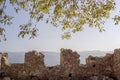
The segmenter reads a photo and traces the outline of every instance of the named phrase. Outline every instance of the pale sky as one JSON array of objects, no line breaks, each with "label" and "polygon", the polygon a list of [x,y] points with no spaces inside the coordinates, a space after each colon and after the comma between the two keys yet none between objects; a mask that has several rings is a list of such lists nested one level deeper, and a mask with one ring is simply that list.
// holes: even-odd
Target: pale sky
[{"label": "pale sky", "polygon": [[[112,20],[111,19],[107,20],[105,25],[106,32],[100,33],[97,29],[91,28],[90,28],[87,26],[85,26],[84,31],[74,34],[72,36],[71,40],[63,40],[61,39],[61,35],[62,33],[60,28],[56,28],[51,25],[52,24],[47,24],[44,22],[38,22],[40,23],[36,26],[39,26],[39,36],[37,38],[29,40],[30,39],[26,38],[22,39],[17,37],[18,32],[19,30],[18,25],[21,24],[22,24],[27,21],[29,15],[24,12],[23,11],[16,15],[16,14],[12,12],[12,11],[9,6],[9,9],[6,11],[10,14],[14,15],[16,17],[13,20],[14,24],[11,26],[6,28],[6,31],[7,41],[3,42],[0,43],[0,51],[10,51],[15,52],[24,51],[24,52],[32,50],[43,51],[52,51],[59,52],[61,48],[66,48],[71,49],[75,51],[88,51],[95,50],[108,51],[112,51],[116,48],[120,48],[120,25],[116,26],[114,24]],[[120,7],[117,7],[116,11],[112,12],[111,17],[115,15],[116,14],[118,14],[118,10],[120,10]],[[120,4],[119,0],[117,0],[117,4]]]}]

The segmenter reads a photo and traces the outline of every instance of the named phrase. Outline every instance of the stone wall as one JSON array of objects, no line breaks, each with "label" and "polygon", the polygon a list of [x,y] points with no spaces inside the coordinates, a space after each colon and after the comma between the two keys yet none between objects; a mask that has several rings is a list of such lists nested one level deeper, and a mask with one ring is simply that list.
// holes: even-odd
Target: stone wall
[{"label": "stone wall", "polygon": [[18,63],[13,64],[9,64],[8,61],[8,57],[7,53],[2,54],[1,62],[2,66],[1,65],[2,69],[2,75],[4,76],[8,76],[15,79],[16,80],[25,80],[32,77],[33,78],[37,76],[37,78],[42,79],[47,75],[46,66],[45,68],[44,61],[44,55],[42,53],[35,51],[30,51],[32,52],[27,52],[25,55],[25,62],[22,64],[16,64]]},{"label": "stone wall", "polygon": [[106,56],[102,57],[95,57],[89,56],[86,60],[86,64],[88,68],[87,67],[88,71],[87,69],[87,75],[92,76],[104,75],[108,76],[112,76],[113,74],[112,63],[113,65],[112,60],[112,56],[110,53],[109,55],[107,54]]},{"label": "stone wall", "polygon": [[114,76],[118,79],[120,79],[120,49],[116,49],[114,50],[113,59],[113,64]]},{"label": "stone wall", "polygon": [[[60,65],[52,66],[50,67],[46,67],[44,63],[44,56],[41,52],[33,51],[32,51],[25,53],[25,59],[23,64],[9,64],[8,61],[8,54],[6,53],[0,53],[0,64],[3,64],[1,65],[0,66],[1,67],[0,71],[2,75],[2,77],[10,77],[12,80],[12,78],[15,80],[99,80],[99,78],[103,80],[104,77],[104,80],[110,80],[110,79],[107,78],[112,78],[111,80],[120,80],[120,49],[116,49],[113,54],[106,54],[106,56],[102,57],[95,57],[89,56],[86,60],[86,64],[80,64],[80,60],[79,59],[80,55],[76,52],[69,49],[61,49],[60,58]],[[0,78],[0,80],[2,79],[4,78]]]},{"label": "stone wall", "polygon": [[40,52],[35,51],[31,51],[26,53],[25,54],[25,64],[28,66],[33,67],[35,67],[33,66],[37,64],[36,68],[43,67],[45,67],[44,60],[44,55]]},{"label": "stone wall", "polygon": [[[1,64],[2,53],[0,53],[0,74],[1,74],[2,70],[1,67],[2,69]],[[1,76],[1,75],[0,75],[0,76]]]},{"label": "stone wall", "polygon": [[60,61],[60,65],[62,68],[63,70],[64,68],[64,74],[70,78],[72,78],[76,80],[78,80],[79,76],[78,78],[79,74],[79,70],[78,72],[79,68],[80,60],[79,59],[80,55],[76,52],[71,51],[73,50],[67,49],[61,49],[60,57],[61,57]]}]

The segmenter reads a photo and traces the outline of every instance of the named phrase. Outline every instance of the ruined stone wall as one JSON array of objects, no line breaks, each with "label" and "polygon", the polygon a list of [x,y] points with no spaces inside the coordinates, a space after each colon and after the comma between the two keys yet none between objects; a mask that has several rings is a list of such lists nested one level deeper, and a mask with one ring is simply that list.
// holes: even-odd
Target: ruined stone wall
[{"label": "ruined stone wall", "polygon": [[116,49],[114,50],[113,59],[113,65],[114,75],[118,78],[116,79],[120,79],[120,49]]},{"label": "ruined stone wall", "polygon": [[61,49],[60,58],[60,65],[65,67],[66,65],[67,67],[71,65],[74,66],[72,65],[76,66],[74,65],[79,66],[80,62],[79,57],[81,56],[76,52],[71,51],[73,50],[67,49]]},{"label": "ruined stone wall", "polygon": [[86,60],[87,71],[87,75],[91,76],[89,75],[94,76],[98,75],[96,76],[101,75],[112,76],[113,75],[113,71],[112,64],[113,64],[112,59],[112,54],[107,54],[106,56],[102,57],[95,57],[89,56]]},{"label": "ruined stone wall", "polygon": [[[24,63],[29,66],[33,66],[34,68],[34,66],[38,68],[41,67],[45,67],[44,62],[44,55],[40,52],[35,51],[31,51],[26,53],[25,54],[25,62]],[[37,67],[36,65],[37,63]]]},{"label": "ruined stone wall", "polygon": [[32,77],[31,76],[33,77],[35,76],[36,77],[37,75],[37,78],[41,79],[47,75],[47,73],[44,63],[44,55],[39,52],[33,51],[29,52],[28,51],[25,55],[25,62],[22,64],[16,64],[18,63],[13,64],[9,64],[8,61],[8,55],[7,53],[3,54],[2,55],[2,61],[1,59],[2,63],[1,61],[2,65],[2,75],[7,76],[8,76],[15,79],[16,80],[25,80]]},{"label": "ruined stone wall", "polygon": [[80,72],[78,71],[79,69],[80,60],[79,59],[80,55],[78,53],[73,51],[69,49],[61,49],[60,58],[60,65],[49,67],[47,69],[49,74],[48,75],[49,80],[79,80],[79,74],[78,73]]},{"label": "ruined stone wall", "polygon": [[10,66],[9,62],[8,61],[8,54],[7,53],[3,53],[1,59],[1,70],[2,68],[1,72],[6,72],[7,69],[8,71],[8,66]]},{"label": "ruined stone wall", "polygon": [[[0,53],[0,74],[1,74],[2,70],[1,69],[1,63],[2,53]],[[0,75],[0,76],[1,76],[1,75]]]},{"label": "ruined stone wall", "polygon": [[[95,57],[89,56],[86,60],[86,64],[80,64],[80,60],[79,59],[80,55],[76,52],[69,49],[61,49],[60,58],[60,65],[53,66],[49,67],[46,67],[44,63],[44,56],[41,52],[33,51],[32,51],[25,53],[25,59],[23,64],[16,64],[18,63],[13,64],[9,64],[8,61],[8,54],[6,53],[0,53],[0,63],[3,65],[0,65],[1,68],[0,71],[2,71],[3,76],[8,76],[14,79],[15,80],[84,80],[88,79],[91,80],[95,80],[92,78],[96,78],[103,76],[103,75],[106,76],[113,78],[113,80],[120,80],[120,49],[116,49],[113,54],[107,54],[106,56],[102,57]],[[97,80],[99,79],[95,79]],[[109,80],[108,78],[107,80]]]},{"label": "ruined stone wall", "polygon": [[67,77],[68,76],[70,78],[74,78],[72,79],[78,80],[79,76],[78,78],[79,74],[79,68],[80,60],[79,59],[80,55],[76,52],[73,51],[69,49],[61,49],[60,58],[61,56],[60,65],[64,71],[64,75],[65,73]]}]

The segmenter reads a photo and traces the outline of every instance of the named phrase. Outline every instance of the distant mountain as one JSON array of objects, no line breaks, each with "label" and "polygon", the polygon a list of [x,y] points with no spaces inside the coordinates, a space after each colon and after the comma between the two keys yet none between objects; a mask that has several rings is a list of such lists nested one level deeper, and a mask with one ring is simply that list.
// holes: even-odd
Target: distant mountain
[{"label": "distant mountain", "polygon": [[[42,52],[45,56],[45,62],[46,66],[51,66],[55,65],[60,64],[60,53],[54,52],[42,51]],[[80,63],[85,64],[85,57],[86,59],[89,55],[96,56],[105,56],[105,54],[109,52],[105,51],[107,52],[102,51],[98,51],[96,50],[94,51],[84,51],[78,52],[80,55]],[[24,57],[25,53],[23,52],[8,52],[9,58],[9,62],[12,63],[24,63]]]}]

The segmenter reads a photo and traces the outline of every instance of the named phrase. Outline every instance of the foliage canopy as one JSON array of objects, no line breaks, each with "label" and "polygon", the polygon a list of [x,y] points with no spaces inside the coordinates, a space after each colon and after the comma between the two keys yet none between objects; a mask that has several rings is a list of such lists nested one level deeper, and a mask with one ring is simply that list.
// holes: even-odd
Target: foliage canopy
[{"label": "foliage canopy", "polygon": [[[6,3],[9,3],[12,7],[16,13],[16,14],[23,10],[29,13],[30,20],[26,24],[22,24],[19,26],[20,30],[18,37],[20,37],[24,38],[26,36],[24,35],[29,35],[31,39],[37,36],[37,32],[39,31],[36,25],[38,22],[44,19],[47,22],[45,23],[50,23],[54,26],[57,27],[61,27],[61,28],[64,33],[62,36],[62,39],[67,38],[65,39],[70,39],[71,35],[71,33],[74,33],[82,31],[85,25],[88,25],[89,27],[98,28],[98,29],[100,32],[105,31],[104,27],[103,26],[105,22],[105,19],[108,19],[110,16],[110,11],[115,9],[115,4],[116,4],[114,0],[0,0],[0,41],[2,40],[6,40],[5,31],[4,25],[11,25],[12,23],[13,16],[6,13],[7,5]],[[118,15],[113,18],[117,25],[120,20],[120,16]],[[36,22],[35,26],[34,24],[33,26],[33,22]]]}]

